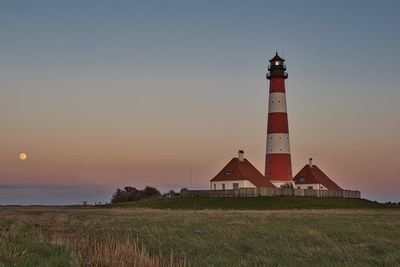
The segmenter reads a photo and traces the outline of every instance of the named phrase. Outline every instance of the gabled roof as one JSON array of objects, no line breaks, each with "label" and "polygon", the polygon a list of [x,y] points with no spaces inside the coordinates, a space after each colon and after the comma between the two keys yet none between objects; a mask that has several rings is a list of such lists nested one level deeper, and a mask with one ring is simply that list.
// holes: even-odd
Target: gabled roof
[{"label": "gabled roof", "polygon": [[[294,180],[296,184],[321,184],[325,187],[330,190],[343,190],[315,165],[310,166],[310,164],[307,164],[297,173],[293,179]],[[302,179],[299,178],[302,177]]]},{"label": "gabled roof", "polygon": [[257,187],[274,187],[274,185],[263,176],[247,159],[241,161],[235,156],[213,179],[212,177],[211,181],[223,181],[244,180],[248,180]]}]

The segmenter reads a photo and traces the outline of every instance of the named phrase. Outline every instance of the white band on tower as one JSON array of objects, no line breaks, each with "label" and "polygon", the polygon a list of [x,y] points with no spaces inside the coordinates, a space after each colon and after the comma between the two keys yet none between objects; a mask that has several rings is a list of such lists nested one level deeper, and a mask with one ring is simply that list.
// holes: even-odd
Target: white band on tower
[{"label": "white band on tower", "polygon": [[267,148],[266,150],[267,154],[272,154],[276,153],[283,154],[290,154],[290,149],[289,134],[285,133],[275,133],[271,134],[267,134]]},{"label": "white band on tower", "polygon": [[279,112],[283,113],[287,113],[286,101],[286,97],[285,93],[270,93],[269,95],[269,99],[268,112],[271,113]]}]

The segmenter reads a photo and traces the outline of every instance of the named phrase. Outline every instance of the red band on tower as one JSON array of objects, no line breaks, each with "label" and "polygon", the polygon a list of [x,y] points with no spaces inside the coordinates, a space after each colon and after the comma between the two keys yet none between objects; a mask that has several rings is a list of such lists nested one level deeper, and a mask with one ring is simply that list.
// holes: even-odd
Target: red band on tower
[{"label": "red band on tower", "polygon": [[288,122],[287,113],[281,113],[275,112],[277,113],[269,113],[268,116],[268,124],[267,133],[288,133]]},{"label": "red band on tower", "polygon": [[285,79],[287,78],[281,77],[273,77],[273,79],[270,79],[270,93],[276,92],[280,92],[285,93]]}]

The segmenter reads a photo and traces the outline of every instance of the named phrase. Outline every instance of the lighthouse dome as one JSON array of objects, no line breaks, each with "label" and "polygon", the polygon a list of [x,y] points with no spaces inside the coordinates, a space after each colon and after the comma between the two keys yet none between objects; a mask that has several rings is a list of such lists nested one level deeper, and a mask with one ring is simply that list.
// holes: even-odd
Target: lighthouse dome
[{"label": "lighthouse dome", "polygon": [[285,60],[278,55],[278,52],[276,52],[275,56],[270,60],[268,61],[272,63],[272,62],[279,61],[284,62]]}]

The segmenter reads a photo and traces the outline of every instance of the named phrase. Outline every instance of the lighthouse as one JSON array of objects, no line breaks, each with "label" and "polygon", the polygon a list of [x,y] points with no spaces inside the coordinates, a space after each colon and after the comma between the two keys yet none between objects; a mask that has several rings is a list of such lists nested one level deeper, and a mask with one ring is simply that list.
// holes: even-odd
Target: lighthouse
[{"label": "lighthouse", "polygon": [[269,61],[268,72],[266,77],[269,81],[269,93],[268,114],[265,163],[265,177],[273,184],[278,187],[285,186],[293,186],[291,160],[287,110],[285,87],[285,81],[288,77],[286,70],[285,60],[277,54]]}]

